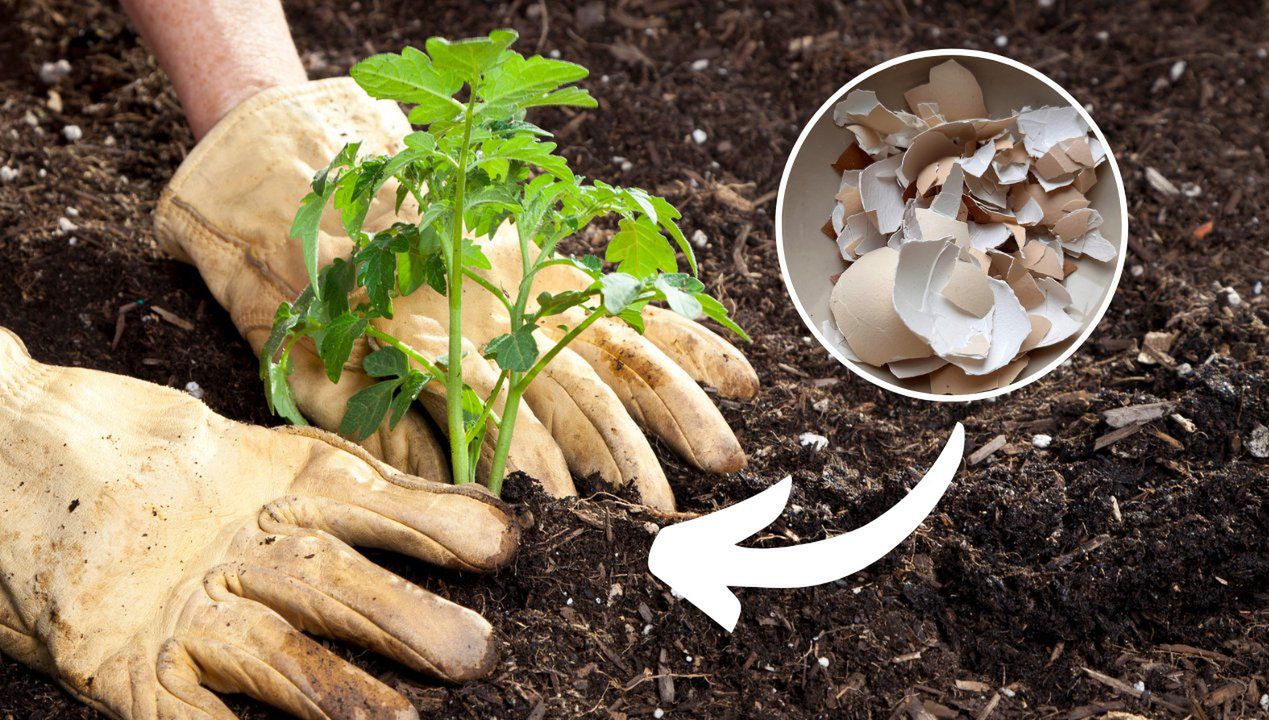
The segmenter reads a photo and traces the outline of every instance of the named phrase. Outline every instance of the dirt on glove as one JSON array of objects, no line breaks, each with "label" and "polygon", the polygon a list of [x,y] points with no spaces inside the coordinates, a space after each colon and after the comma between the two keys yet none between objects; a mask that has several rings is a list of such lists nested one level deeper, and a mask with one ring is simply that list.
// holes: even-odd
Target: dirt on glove
[{"label": "dirt on glove", "polygon": [[[738,477],[713,477],[691,470],[657,446],[683,511],[700,513],[736,502],[791,474],[795,481],[790,511],[754,541],[763,547],[812,541],[857,527],[895,503],[931,463],[956,420],[966,423],[970,452],[1004,435],[1004,446],[962,470],[938,509],[900,550],[845,581],[803,591],[740,590],[744,610],[736,633],[729,636],[647,574],[647,551],[660,519],[615,496],[553,503],[519,482],[508,488],[537,518],[514,567],[490,580],[433,572],[398,558],[376,554],[389,568],[486,615],[503,636],[504,661],[490,679],[457,687],[433,686],[391,663],[335,646],[437,718],[674,717],[725,718],[902,717],[1093,717],[1117,710],[1152,717],[1269,717],[1269,501],[1265,458],[1269,420],[1267,368],[1269,251],[1264,241],[1264,9],[1258,2],[1093,3],[1060,2],[847,4],[634,2],[606,8],[599,4],[429,2],[426,16],[405,0],[337,4],[310,0],[285,4],[311,75],[337,75],[368,52],[513,25],[525,51],[552,52],[590,67],[599,110],[541,115],[579,173],[655,189],[683,209],[686,230],[703,232],[702,274],[757,341],[746,349],[764,384],[755,403],[720,403],[752,461]],[[1116,153],[1127,185],[1131,238],[1124,279],[1101,327],[1066,366],[1039,382],[992,403],[934,404],[894,397],[854,377],[811,340],[790,303],[779,275],[771,221],[779,175],[802,123],[849,77],[899,53],[937,47],[974,47],[1010,55],[1049,74],[1090,108]],[[169,85],[111,3],[0,2],[0,163],[19,172],[0,188],[0,317],[42,361],[114,371],[200,393],[214,409],[236,419],[270,424],[251,353],[192,268],[164,259],[154,245],[150,215],[159,192],[192,143]],[[95,716],[45,678],[0,658],[0,719]],[[1114,439],[1102,411],[1153,402],[1172,403],[1166,414]],[[65,58],[72,72],[50,88],[39,79],[41,64]],[[1147,332],[1175,334],[1165,351],[1142,351]],[[800,446],[804,431],[827,437],[824,451]],[[269,710],[235,701],[244,717],[271,717]]]}]

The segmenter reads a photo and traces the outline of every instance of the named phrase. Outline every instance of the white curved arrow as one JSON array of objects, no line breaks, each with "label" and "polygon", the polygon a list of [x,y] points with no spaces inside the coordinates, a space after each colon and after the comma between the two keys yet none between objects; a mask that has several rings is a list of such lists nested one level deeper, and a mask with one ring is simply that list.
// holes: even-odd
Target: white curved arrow
[{"label": "white curved arrow", "polygon": [[782,513],[790,495],[792,480],[790,476],[755,496],[705,516],[662,528],[655,538],[649,553],[649,571],[731,633],[739,620],[741,604],[729,587],[792,588],[813,586],[837,580],[863,569],[889,553],[913,532],[934,509],[954,476],[964,452],[964,427],[958,422],[948,442],[927,474],[902,500],[868,524],[838,536],[802,545],[777,548],[742,548],[735,545],[775,521]]}]

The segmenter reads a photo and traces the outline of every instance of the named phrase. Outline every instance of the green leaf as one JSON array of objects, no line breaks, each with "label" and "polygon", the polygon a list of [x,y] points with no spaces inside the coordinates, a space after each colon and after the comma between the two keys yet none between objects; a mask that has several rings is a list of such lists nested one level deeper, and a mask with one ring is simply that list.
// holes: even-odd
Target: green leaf
[{"label": "green leaf", "polygon": [[448,73],[470,84],[474,84],[485,73],[496,65],[501,58],[503,51],[519,38],[514,30],[494,30],[488,37],[452,41],[439,37],[429,38],[426,43],[427,52],[431,57],[435,69]]},{"label": "green leaf", "polygon": [[642,312],[646,302],[640,302],[627,306],[617,316],[641,334],[645,333],[645,325]]},{"label": "green leaf", "polygon": [[615,315],[620,313],[626,307],[636,300],[643,288],[643,282],[634,276],[620,272],[605,274],[600,280],[601,288],[601,295],[604,307],[609,313]]},{"label": "green leaf", "polygon": [[405,253],[398,253],[397,261],[398,290],[402,296],[410,295],[425,283],[441,295],[446,294],[446,265],[437,234],[434,230],[428,229],[421,232],[419,241]]},{"label": "green leaf", "polygon": [[395,195],[394,212],[399,214],[405,200],[410,194],[410,186],[403,182],[398,184]]},{"label": "green leaf", "polygon": [[486,157],[478,161],[477,166],[485,171],[491,180],[496,182],[506,180],[510,171],[510,160],[500,157]]},{"label": "green leaf", "polygon": [[680,212],[671,204],[663,198],[655,195],[647,195],[647,200],[655,210],[657,223],[674,241],[687,260],[692,275],[698,275],[698,266],[693,247],[676,223],[681,216]]},{"label": "green leaf", "polygon": [[361,141],[345,144],[328,165],[317,172],[312,180],[311,187],[312,191],[319,195],[326,195],[326,186],[330,173],[337,168],[352,165],[355,161],[357,153],[361,145]]},{"label": "green leaf", "polygon": [[397,254],[383,245],[372,245],[358,257],[366,259],[361,271],[361,283],[365,288],[372,307],[381,316],[390,318],[392,314],[391,296],[396,284]]},{"label": "green leaf", "polygon": [[542,137],[551,137],[552,133],[532,123],[523,120],[509,119],[496,119],[489,122],[489,131],[495,135],[506,137],[523,132]]},{"label": "green leaf", "polygon": [[730,317],[724,305],[718,300],[704,293],[699,293],[694,296],[700,304],[705,315],[734,333],[747,342],[752,342],[750,336],[737,324]]},{"label": "green leaf", "polygon": [[350,71],[353,78],[371,97],[386,99],[417,105],[410,113],[410,122],[425,125],[454,118],[463,110],[463,105],[452,97],[462,86],[463,79],[448,70],[436,67],[424,53],[408,46],[399,55],[390,53],[373,56],[356,64]]},{"label": "green leaf", "polygon": [[363,372],[372,377],[381,378],[404,377],[411,372],[408,357],[396,347],[386,346],[367,355],[363,361]]},{"label": "green leaf", "polygon": [[461,396],[461,404],[463,413],[464,425],[465,430],[470,431],[483,412],[484,406],[483,402],[470,386],[464,385]]},{"label": "green leaf", "polygon": [[704,291],[705,287],[704,283],[695,277],[684,273],[667,273],[660,277],[658,281],[689,294],[698,293]]},{"label": "green leaf", "polygon": [[490,340],[485,349],[484,356],[494,360],[501,369],[512,372],[525,372],[531,369],[538,356],[538,349],[532,326],[526,324],[512,333],[500,335]]},{"label": "green leaf", "polygon": [[364,388],[349,398],[339,430],[340,434],[358,441],[364,440],[378,430],[389,409],[393,394],[403,381],[399,378],[380,382]]},{"label": "green leaf", "polygon": [[409,164],[426,158],[430,152],[407,147],[408,148],[391,157],[384,165],[382,169],[382,177],[373,189],[373,194],[377,196],[377,191],[387,179],[394,177]]},{"label": "green leaf", "polygon": [[[328,196],[310,192],[303,199],[294,219],[290,232],[290,237],[301,241],[305,267],[312,287],[318,288],[318,235],[320,224]],[[315,290],[315,294],[320,298],[320,292]]]},{"label": "green leaf", "polygon": [[567,258],[574,266],[596,279],[602,270],[602,262],[600,258],[590,254],[584,256]]},{"label": "green leaf", "polygon": [[[259,358],[259,376],[262,380],[266,380],[268,376],[268,366],[272,364],[285,343],[291,332],[301,318],[301,314],[295,312],[291,303],[284,302],[275,311],[274,320],[270,334],[263,345]],[[311,296],[311,288],[308,292]]]},{"label": "green leaf", "polygon": [[[700,302],[695,297],[667,279],[672,276],[662,275],[656,279],[655,286],[661,293],[672,311],[689,319],[698,319],[704,314]],[[695,279],[682,274],[674,274],[679,278]]]},{"label": "green leaf", "polygon": [[390,403],[391,413],[389,420],[389,429],[394,429],[403,418],[413,402],[431,379],[431,377],[416,370],[408,374]]},{"label": "green leaf", "polygon": [[268,362],[266,373],[266,396],[271,412],[285,419],[295,425],[303,426],[308,424],[298,409],[288,378],[291,370],[290,360],[287,356],[280,363]]},{"label": "green leaf", "polygon": [[[417,224],[418,229],[422,231],[430,227],[435,223],[447,217],[450,212],[450,206],[447,202],[441,201],[434,201],[423,211]],[[442,227],[447,223],[442,222]]]},{"label": "green leaf", "polygon": [[567,165],[567,161],[561,156],[552,154],[557,147],[555,143],[541,141],[530,135],[516,135],[508,139],[493,138],[482,145],[482,151],[486,158],[499,158],[518,161],[537,167],[566,182],[575,182],[575,176]]},{"label": "green leaf", "polygon": [[483,187],[473,192],[465,198],[464,203],[467,212],[482,206],[491,206],[500,210],[513,211],[521,208],[512,189],[506,184],[495,184]]},{"label": "green leaf", "polygon": [[537,296],[538,309],[535,315],[536,318],[544,318],[556,315],[572,307],[582,304],[595,294],[591,291],[570,290],[555,294],[543,292]]},{"label": "green leaf", "polygon": [[481,247],[476,245],[470,238],[463,238],[462,243],[462,265],[466,267],[488,270],[492,268],[491,262],[485,255]]},{"label": "green leaf", "polygon": [[[392,160],[384,155],[365,159],[360,164],[341,175],[334,193],[334,205],[340,212],[343,226],[350,237],[354,237],[363,230],[364,221],[370,207],[383,185],[392,176],[387,172]],[[405,153],[414,153],[408,149]]]},{"label": "green leaf", "polygon": [[350,357],[354,342],[363,335],[367,325],[366,318],[346,313],[331,320],[325,329],[315,334],[318,353],[322,360],[326,370],[327,377],[334,383],[339,381],[344,367]]},{"label": "green leaf", "polygon": [[650,277],[658,271],[677,272],[677,262],[674,251],[649,218],[640,217],[634,220],[624,219],[619,222],[619,230],[611,239],[605,254],[605,259],[618,264],[618,270],[640,278]]},{"label": "green leaf", "polygon": [[569,87],[557,90],[524,103],[522,107],[557,106],[567,106],[587,108],[596,108],[598,104],[594,97],[584,88]]},{"label": "green leaf", "polygon": [[430,133],[423,131],[415,131],[405,136],[404,142],[407,147],[420,153],[429,154],[435,151],[436,147],[436,138]]},{"label": "green leaf", "polygon": [[481,112],[489,114],[497,113],[506,114],[521,106],[562,103],[541,102],[553,91],[562,86],[584,79],[589,73],[586,68],[573,63],[537,56],[526,58],[517,54],[511,54],[498,68],[481,89],[479,96],[487,105]]},{"label": "green leaf", "polygon": [[541,230],[544,223],[555,218],[550,217],[555,209],[557,199],[568,187],[568,183],[556,180],[552,175],[542,174],[532,179],[525,188],[522,206],[515,219],[517,231],[526,241],[531,242]]},{"label": "green leaf", "polygon": [[321,289],[320,314],[319,320],[328,321],[349,311],[348,297],[356,282],[356,269],[353,264],[342,258],[337,258],[319,272],[319,285]]},{"label": "green leaf", "polygon": [[651,199],[647,192],[637,188],[622,188],[621,192],[627,202],[627,206],[633,211],[639,212],[647,216],[653,223],[657,223],[658,217],[656,210],[652,204]]}]

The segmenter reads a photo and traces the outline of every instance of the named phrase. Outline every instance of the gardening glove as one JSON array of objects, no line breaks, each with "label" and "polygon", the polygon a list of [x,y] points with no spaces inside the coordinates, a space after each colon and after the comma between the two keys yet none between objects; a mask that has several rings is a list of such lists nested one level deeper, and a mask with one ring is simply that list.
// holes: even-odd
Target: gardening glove
[{"label": "gardening glove", "polygon": [[[292,219],[313,175],[349,141],[361,141],[361,153],[395,153],[411,127],[395,103],[371,100],[351,79],[341,78],[267,90],[235,109],[192,151],[161,198],[156,217],[159,237],[175,255],[192,261],[258,353],[267,337],[278,303],[294,298],[308,282],[299,242],[288,238]],[[756,373],[735,348],[702,326],[662,310],[650,309],[645,313],[646,335],[640,336],[611,318],[596,324],[552,362],[530,388],[516,426],[508,465],[540,480],[552,495],[574,494],[572,475],[600,478],[612,486],[635,484],[645,502],[664,509],[673,508],[672,494],[639,422],[699,468],[726,473],[744,466],[745,456],[717,409],[695,381],[709,384],[725,397],[752,397],[757,389]],[[300,409],[318,425],[335,429],[343,415],[347,398],[370,382],[361,372],[348,373],[338,386],[330,384],[314,351],[294,353],[296,369],[292,379]],[[394,318],[378,325],[430,357],[445,354],[448,305],[427,287],[396,301]],[[478,353],[488,339],[508,329],[488,293],[465,282],[464,334],[469,345],[463,364],[464,379],[479,393],[489,394],[498,371]],[[371,452],[398,466],[425,465],[432,475],[441,476],[445,456],[417,418],[413,425],[381,430],[366,445]],[[348,254],[351,246],[334,211],[327,211],[319,238],[321,264]],[[386,227],[396,220],[390,186],[367,215],[366,228]],[[434,382],[423,395],[423,406],[444,425],[442,389]],[[589,278],[554,273],[536,285],[581,288],[590,284]],[[486,276],[513,290],[519,277],[497,268]],[[496,247],[508,237],[504,232],[481,243]],[[538,347],[545,351],[555,330],[546,332]]]},{"label": "gardening glove", "polygon": [[244,693],[302,718],[415,718],[417,713],[403,697],[302,634],[307,632],[367,647],[419,671],[454,682],[484,676],[497,660],[491,627],[483,618],[385,571],[356,553],[350,544],[401,552],[447,568],[487,572],[509,561],[519,532],[505,506],[479,487],[445,485],[401,474],[341,438],[313,428],[264,429],[227,420],[184,393],[108,373],[44,365],[31,359],[17,336],[0,329],[0,652],[51,675],[82,701],[115,718],[234,718],[214,693]]}]

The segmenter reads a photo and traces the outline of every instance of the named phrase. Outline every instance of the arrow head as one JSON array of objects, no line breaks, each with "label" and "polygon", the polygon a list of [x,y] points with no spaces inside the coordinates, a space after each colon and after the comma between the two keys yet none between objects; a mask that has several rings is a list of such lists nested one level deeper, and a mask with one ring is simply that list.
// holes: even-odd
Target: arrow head
[{"label": "arrow head", "polygon": [[833,581],[861,570],[898,547],[934,510],[954,476],[964,452],[964,427],[958,422],[937,460],[917,485],[898,503],[866,525],[835,537],[791,547],[764,549],[739,548],[735,545],[773,522],[782,513],[790,494],[792,482],[789,476],[756,496],[708,515],[664,528],[658,533],[649,552],[649,571],[731,633],[738,622],[741,606],[730,586],[781,588],[805,587]]},{"label": "arrow head", "polygon": [[736,504],[702,517],[662,528],[655,538],[649,553],[649,570],[656,577],[670,586],[673,591],[697,607],[729,632],[733,632],[739,619],[741,607],[739,600],[728,587],[725,574],[730,565],[724,557],[741,541],[769,525],[780,516],[788,500],[793,483],[790,476],[760,493]]}]

